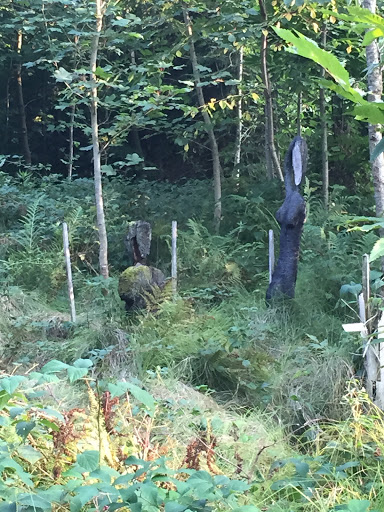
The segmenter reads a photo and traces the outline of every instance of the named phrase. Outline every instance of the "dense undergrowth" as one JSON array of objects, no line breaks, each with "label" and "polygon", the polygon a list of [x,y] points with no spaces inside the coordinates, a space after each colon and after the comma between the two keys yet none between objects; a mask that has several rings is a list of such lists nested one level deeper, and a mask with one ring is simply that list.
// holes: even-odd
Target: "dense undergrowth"
[{"label": "dense undergrowth", "polygon": [[[228,188],[224,198],[224,215],[221,235],[212,236],[210,222],[211,194],[206,182],[189,182],[182,186],[167,183],[108,181],[105,188],[112,277],[106,282],[97,275],[97,237],[95,232],[92,182],[83,178],[70,183],[52,175],[38,181],[28,173],[12,177],[0,174],[1,237],[0,242],[0,353],[3,376],[0,394],[0,512],[53,510],[83,510],[180,511],[350,511],[383,510],[384,502],[381,462],[383,448],[383,418],[354,380],[361,372],[360,343],[358,337],[343,333],[341,323],[357,320],[356,293],[360,279],[361,256],[372,248],[377,235],[347,230],[350,216],[370,212],[359,198],[344,198],[342,189],[334,189],[331,211],[326,213],[308,185],[305,191],[309,207],[303,238],[296,299],[290,304],[267,308],[264,300],[267,283],[267,230],[277,228],[273,213],[277,209],[276,192],[260,185],[235,194]],[[153,227],[151,262],[169,274],[170,221],[179,221],[179,293],[178,300],[161,302],[156,309],[127,316],[117,293],[117,274],[129,264],[123,242],[129,220],[148,219]],[[60,225],[65,220],[69,225],[78,322],[69,322]],[[372,285],[381,286],[380,273],[372,272]]]}]

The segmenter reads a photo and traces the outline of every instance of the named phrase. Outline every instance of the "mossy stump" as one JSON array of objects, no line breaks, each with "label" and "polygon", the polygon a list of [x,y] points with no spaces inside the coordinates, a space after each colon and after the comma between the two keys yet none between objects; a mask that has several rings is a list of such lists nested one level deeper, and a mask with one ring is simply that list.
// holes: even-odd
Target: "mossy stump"
[{"label": "mossy stump", "polygon": [[125,302],[127,312],[133,309],[143,309],[155,301],[165,284],[165,276],[160,270],[153,267],[139,264],[128,268],[120,274],[118,290],[120,298]]}]

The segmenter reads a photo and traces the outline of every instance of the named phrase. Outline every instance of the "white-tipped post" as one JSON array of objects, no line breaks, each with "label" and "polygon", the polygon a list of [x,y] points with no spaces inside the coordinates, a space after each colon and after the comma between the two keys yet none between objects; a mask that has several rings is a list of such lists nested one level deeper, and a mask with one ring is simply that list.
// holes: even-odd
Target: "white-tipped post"
[{"label": "white-tipped post", "polygon": [[175,298],[177,293],[177,221],[172,221],[172,261],[171,270],[172,286],[172,290],[173,298]]},{"label": "white-tipped post", "polygon": [[269,283],[271,283],[274,270],[275,263],[274,242],[274,235],[273,230],[269,230],[268,234],[269,246]]},{"label": "white-tipped post", "polygon": [[68,225],[64,221],[63,226],[63,241],[64,253],[66,265],[67,278],[68,290],[68,295],[70,304],[71,316],[71,320],[74,324],[76,321],[76,315],[74,294],[73,287],[72,274],[70,256],[69,246]]}]

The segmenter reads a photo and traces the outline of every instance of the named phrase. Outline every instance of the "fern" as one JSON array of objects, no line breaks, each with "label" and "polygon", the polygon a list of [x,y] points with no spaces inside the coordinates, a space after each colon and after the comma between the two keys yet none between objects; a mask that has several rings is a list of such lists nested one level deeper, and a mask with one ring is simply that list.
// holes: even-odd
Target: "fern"
[{"label": "fern", "polygon": [[15,238],[17,242],[25,251],[30,252],[37,248],[44,237],[44,226],[40,225],[38,219],[41,202],[44,198],[44,195],[41,195],[28,207],[26,215],[23,216],[20,222],[22,227]]}]

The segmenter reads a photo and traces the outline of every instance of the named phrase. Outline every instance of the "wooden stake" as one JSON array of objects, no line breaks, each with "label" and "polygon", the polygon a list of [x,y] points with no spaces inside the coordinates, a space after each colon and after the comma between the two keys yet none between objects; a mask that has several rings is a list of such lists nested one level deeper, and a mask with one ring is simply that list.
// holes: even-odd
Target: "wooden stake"
[{"label": "wooden stake", "polygon": [[365,312],[368,334],[371,330],[371,314],[369,301],[370,299],[370,268],[369,257],[368,253],[363,255],[362,270],[362,289],[365,305]]},{"label": "wooden stake", "polygon": [[[375,402],[378,407],[384,410],[384,343],[377,343],[378,361],[379,366],[378,371],[378,375],[376,385],[376,398]],[[384,338],[384,316],[382,312],[378,324],[378,333],[377,338],[380,340]]]},{"label": "wooden stake", "polygon": [[71,320],[74,324],[76,321],[76,315],[74,295],[73,288],[72,274],[70,258],[69,243],[68,228],[67,223],[63,222],[63,243],[66,266],[67,275],[68,291],[71,313]]},{"label": "wooden stake", "polygon": [[274,270],[275,263],[274,244],[274,235],[273,230],[269,230],[268,237],[269,235],[269,283],[271,283]]},{"label": "wooden stake", "polygon": [[177,221],[172,221],[172,264],[171,268],[172,286],[172,290],[173,298],[175,298],[177,293]]}]

